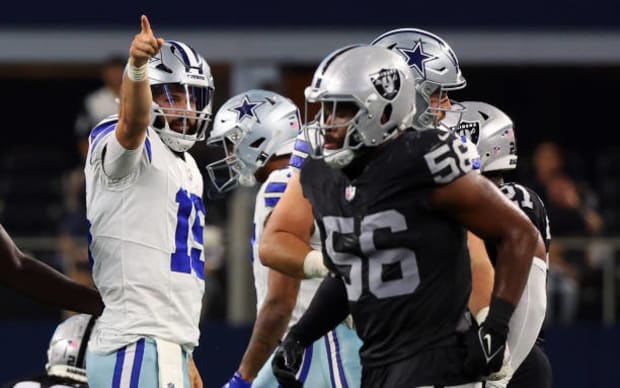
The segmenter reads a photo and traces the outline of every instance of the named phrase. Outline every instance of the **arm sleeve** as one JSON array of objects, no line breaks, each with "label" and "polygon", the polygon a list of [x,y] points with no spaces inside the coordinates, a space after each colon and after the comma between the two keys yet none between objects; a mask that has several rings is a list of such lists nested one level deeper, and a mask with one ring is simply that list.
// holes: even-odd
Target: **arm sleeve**
[{"label": "arm sleeve", "polygon": [[317,290],[308,308],[299,321],[290,330],[290,334],[294,336],[304,345],[308,346],[334,328],[346,318],[349,313],[347,296],[345,286],[341,277],[335,275],[331,273],[325,277],[325,278]]},{"label": "arm sleeve", "polygon": [[137,167],[144,153],[145,145],[144,143],[135,149],[131,150],[125,149],[119,142],[114,133],[112,133],[108,138],[105,145],[105,153],[102,155],[103,159],[103,170],[108,177],[112,179],[118,179],[126,176]]}]

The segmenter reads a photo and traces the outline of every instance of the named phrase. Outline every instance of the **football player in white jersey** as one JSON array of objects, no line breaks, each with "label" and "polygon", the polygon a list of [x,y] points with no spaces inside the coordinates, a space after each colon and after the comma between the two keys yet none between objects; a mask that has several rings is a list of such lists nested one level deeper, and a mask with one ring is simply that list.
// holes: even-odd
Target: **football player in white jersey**
[{"label": "football player in white jersey", "polygon": [[[224,387],[277,387],[278,383],[273,375],[268,359],[289,327],[295,323],[306,309],[321,280],[317,278],[302,280],[290,277],[264,266],[258,258],[258,243],[266,222],[285,189],[293,171],[288,164],[300,126],[299,110],[292,101],[276,93],[263,90],[251,90],[232,97],[222,106],[215,117],[213,130],[207,144],[220,146],[225,152],[226,157],[207,166],[207,170],[214,185],[219,191],[227,191],[239,184],[249,187],[258,181],[261,186],[256,198],[252,244],[252,260],[257,296],[257,316],[251,339],[236,373]],[[342,324],[307,349],[303,370],[299,377],[308,387],[359,386],[361,369],[358,354],[361,342],[353,330]],[[321,250],[319,236],[315,233],[309,239],[312,249]]]},{"label": "football player in white jersey", "polygon": [[96,320],[95,316],[84,314],[71,316],[59,324],[52,335],[47,352],[46,375],[35,377],[5,384],[2,388],[88,388],[85,365],[85,357],[88,340]]},{"label": "football player in white jersey", "polygon": [[205,209],[202,199],[203,183],[201,174],[188,150],[196,141],[204,139],[206,128],[210,120],[212,95],[214,88],[210,69],[204,58],[186,44],[156,37],[146,16],[141,17],[141,30],[134,38],[129,51],[130,56],[123,80],[118,116],[112,116],[98,124],[91,133],[85,167],[87,215],[90,225],[90,250],[93,262],[93,277],[105,304],[104,311],[93,330],[87,357],[88,380],[91,387],[190,387],[190,370],[196,370],[190,356],[199,339],[199,323],[204,284],[203,232]]}]

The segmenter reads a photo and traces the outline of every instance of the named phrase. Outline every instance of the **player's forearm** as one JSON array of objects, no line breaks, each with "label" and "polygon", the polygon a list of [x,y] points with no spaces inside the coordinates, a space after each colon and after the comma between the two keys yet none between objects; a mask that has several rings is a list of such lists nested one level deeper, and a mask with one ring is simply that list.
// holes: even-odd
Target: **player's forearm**
[{"label": "player's forearm", "polygon": [[20,266],[19,257],[19,252],[12,240],[0,224],[0,281],[5,282],[11,280],[12,274],[19,270]]},{"label": "player's forearm", "polygon": [[540,253],[539,240],[539,234],[536,228],[528,222],[527,224],[518,225],[514,225],[504,239],[500,241],[497,247],[497,261],[495,267],[495,278],[493,290],[493,296],[504,300],[516,306],[520,298],[528,277],[533,258],[538,253]]},{"label": "player's forearm", "polygon": [[292,277],[300,279],[305,279],[303,267],[305,257],[312,249],[309,244],[291,233],[279,231],[275,231],[268,235],[264,233],[261,239],[259,247],[259,256],[262,264],[273,269]]},{"label": "player's forearm", "polygon": [[[127,74],[124,74],[121,95],[121,101],[118,132],[117,137],[122,145],[128,149],[133,149],[139,146],[142,142],[146,133],[146,127],[151,123],[152,96],[149,84],[148,77],[140,81],[131,80]],[[132,60],[128,61],[131,65]]]},{"label": "player's forearm", "polygon": [[472,291],[471,291],[468,305],[471,312],[476,316],[481,309],[489,306],[491,300],[494,278],[494,270],[485,247],[484,241],[468,230],[467,237],[471,264],[472,282]]},{"label": "player's forearm", "polygon": [[489,306],[493,289],[494,275],[494,270],[488,258],[484,257],[478,257],[471,255],[472,289],[470,296],[468,305],[471,312],[475,315],[483,308]]},{"label": "player's forearm", "polygon": [[272,303],[265,303],[262,307],[257,316],[251,338],[238,370],[242,377],[248,381],[252,382],[260,370],[267,361],[285,332],[291,317],[292,309],[287,306],[283,306]]},{"label": "player's forearm", "polygon": [[7,280],[7,284],[14,289],[27,295],[41,302],[58,306],[69,310],[96,315],[99,315],[103,309],[103,303],[99,294],[95,289],[81,285],[42,262],[25,255],[21,256],[19,269],[12,274]]},{"label": "player's forearm", "polygon": [[306,346],[308,346],[343,322],[349,313],[346,289],[342,279],[334,274],[329,274],[323,281],[317,290],[308,308],[301,318],[298,323],[291,328],[291,333]]}]

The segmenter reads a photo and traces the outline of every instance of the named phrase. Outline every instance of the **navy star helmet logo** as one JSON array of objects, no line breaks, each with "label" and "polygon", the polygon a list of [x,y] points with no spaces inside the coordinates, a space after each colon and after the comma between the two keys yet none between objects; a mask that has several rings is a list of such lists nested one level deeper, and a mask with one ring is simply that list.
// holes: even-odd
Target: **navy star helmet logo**
[{"label": "navy star helmet logo", "polygon": [[258,117],[256,113],[256,109],[260,106],[266,102],[264,101],[250,101],[247,95],[244,95],[240,105],[227,109],[237,114],[238,121],[242,121],[245,118],[255,118],[258,123],[260,123],[260,119]]},{"label": "navy star helmet logo", "polygon": [[370,74],[370,79],[378,93],[384,98],[388,100],[392,100],[398,93],[401,85],[399,72],[395,69],[382,69],[376,73]]},{"label": "navy star helmet logo", "polygon": [[424,52],[421,40],[418,40],[413,48],[409,49],[407,48],[395,47],[400,51],[407,61],[408,66],[411,68],[415,68],[422,77],[426,79],[426,74],[425,63],[437,57]]},{"label": "navy star helmet logo", "polygon": [[466,137],[471,140],[472,143],[476,145],[478,143],[480,131],[480,121],[461,121],[457,126],[453,127],[453,131],[461,137],[465,136]]}]

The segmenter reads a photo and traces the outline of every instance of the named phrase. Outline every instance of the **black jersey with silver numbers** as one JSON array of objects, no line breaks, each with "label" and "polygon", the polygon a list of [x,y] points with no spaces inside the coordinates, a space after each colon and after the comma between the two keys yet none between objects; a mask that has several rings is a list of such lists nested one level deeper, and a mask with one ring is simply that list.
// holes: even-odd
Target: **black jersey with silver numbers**
[{"label": "black jersey with silver numbers", "polygon": [[[543,239],[547,255],[548,255],[551,238],[548,216],[542,200],[534,191],[529,188],[513,182],[500,185],[500,190],[515,204],[525,213],[538,230]],[[494,266],[497,258],[496,249],[494,245],[485,242],[486,249]],[[542,259],[548,261],[547,257]]]},{"label": "black jersey with silver numbers", "polygon": [[364,366],[378,366],[404,359],[433,348],[457,346],[459,331],[467,327],[466,306],[471,287],[471,274],[464,227],[431,207],[430,202],[433,189],[458,179],[471,170],[471,162],[467,156],[467,146],[451,134],[443,131],[429,130],[422,132],[406,132],[394,140],[356,159],[344,170],[332,169],[321,160],[308,158],[302,168],[300,177],[304,194],[310,201],[320,230],[327,265],[342,277],[346,286],[349,305],[359,335],[364,343],[359,353]]}]

